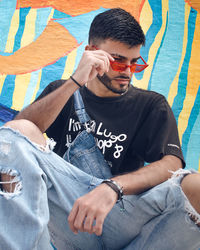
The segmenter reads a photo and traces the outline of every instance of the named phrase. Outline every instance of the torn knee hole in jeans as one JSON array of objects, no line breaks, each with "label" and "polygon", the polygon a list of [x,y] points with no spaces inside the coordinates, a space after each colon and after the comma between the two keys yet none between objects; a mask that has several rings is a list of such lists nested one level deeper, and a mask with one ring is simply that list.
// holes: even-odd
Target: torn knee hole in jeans
[{"label": "torn knee hole in jeans", "polygon": [[[192,220],[199,228],[200,226],[200,215],[193,207],[187,197],[183,192],[184,197],[185,195],[185,209],[187,212],[189,216],[190,220]],[[176,182],[176,180],[179,176],[181,177],[182,175],[182,179],[187,175],[192,173],[196,173],[196,171],[192,170],[182,169],[180,169],[176,171],[170,171],[168,172],[172,173],[172,177],[169,179],[172,185],[180,186],[180,183],[178,182]]]},{"label": "torn knee hole in jeans", "polygon": [[9,199],[20,194],[22,189],[22,182],[19,174],[16,170],[6,169],[1,169],[0,172],[0,195],[4,196],[7,199]]},{"label": "torn knee hole in jeans", "polygon": [[188,200],[186,200],[185,203],[185,208],[191,220],[199,227],[200,227],[200,214],[197,213],[197,212],[192,206]]}]

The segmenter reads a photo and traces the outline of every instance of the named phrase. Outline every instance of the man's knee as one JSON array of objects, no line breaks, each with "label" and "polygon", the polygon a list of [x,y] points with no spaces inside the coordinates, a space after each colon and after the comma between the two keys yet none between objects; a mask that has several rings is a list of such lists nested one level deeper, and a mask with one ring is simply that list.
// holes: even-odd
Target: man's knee
[{"label": "man's knee", "polygon": [[181,186],[183,191],[187,197],[191,204],[200,215],[200,174],[198,173],[194,173],[196,174],[190,174],[183,178],[182,183],[181,181]]},{"label": "man's knee", "polygon": [[32,122],[28,120],[22,119],[20,120],[13,120],[8,122],[3,126],[6,126],[18,131],[22,134],[27,137],[33,142],[38,144],[44,146],[46,145],[46,141],[43,135],[37,126]]}]

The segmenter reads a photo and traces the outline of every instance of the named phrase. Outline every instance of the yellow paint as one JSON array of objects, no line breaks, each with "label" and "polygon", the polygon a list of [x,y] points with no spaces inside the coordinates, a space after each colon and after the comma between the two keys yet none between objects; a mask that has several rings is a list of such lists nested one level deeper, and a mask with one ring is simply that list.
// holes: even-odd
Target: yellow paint
[{"label": "yellow paint", "polygon": [[199,44],[200,42],[200,31],[199,33],[200,27],[200,14],[198,13],[196,20],[195,30],[194,35],[192,47],[191,56],[188,71],[187,85],[186,92],[186,96],[183,104],[183,108],[180,114],[178,121],[178,126],[180,139],[182,142],[182,137],[187,127],[192,108],[193,108],[196,97],[200,83],[200,72],[198,68],[199,68],[200,62],[200,48]]},{"label": "yellow paint", "polygon": [[7,41],[5,49],[5,52],[13,52],[14,45],[15,41],[15,36],[19,27],[19,10],[15,10],[14,14],[11,21],[10,28]]},{"label": "yellow paint", "polygon": [[37,14],[37,10],[35,9],[30,9],[30,10],[26,18],[25,26],[23,35],[21,41],[21,46],[22,48],[30,44],[34,40],[35,34],[35,25]]},{"label": "yellow paint", "polygon": [[72,75],[75,64],[76,59],[77,49],[74,49],[68,56],[66,62],[64,71],[62,77],[62,79],[67,79]]},{"label": "yellow paint", "polygon": [[70,53],[74,48],[78,46],[77,41],[70,33],[66,28],[60,24],[51,20],[46,27],[42,33],[37,39],[27,46],[21,48],[13,54],[9,56],[4,56],[0,55],[0,74],[8,74],[15,75],[29,73],[35,70],[40,69],[49,64],[51,64],[68,53]]},{"label": "yellow paint", "polygon": [[185,5],[185,20],[184,33],[183,42],[182,55],[179,66],[177,73],[170,87],[168,97],[168,101],[170,105],[171,106],[172,106],[174,99],[177,94],[178,90],[178,85],[179,77],[181,70],[184,59],[186,52],[187,45],[188,29],[188,22],[190,11],[191,9],[189,5]]},{"label": "yellow paint", "polygon": [[42,74],[42,70],[40,70],[38,76],[38,80],[35,88],[34,93],[31,100],[31,103],[35,100],[37,92],[38,92],[40,85],[41,78]]},{"label": "yellow paint", "polygon": [[152,23],[153,19],[153,15],[152,10],[149,4],[149,1],[146,0],[142,9],[140,17],[140,23],[143,30],[145,34],[146,34],[149,29],[149,28]]},{"label": "yellow paint", "polygon": [[28,86],[31,78],[31,74],[29,73],[30,74],[17,75],[15,81],[15,87],[13,95],[13,103],[11,108],[17,110],[21,110],[23,107],[25,97]]},{"label": "yellow paint", "polygon": [[[23,36],[21,40],[21,47],[24,47],[28,45],[33,42],[35,35],[35,26],[37,15],[37,9],[35,9],[31,8],[28,15],[27,14],[26,21]],[[52,9],[47,20],[47,21],[46,25],[52,18],[54,13],[54,9]]]},{"label": "yellow paint", "polygon": [[52,9],[48,18],[47,23],[53,18],[54,13],[54,9]]},{"label": "yellow paint", "polygon": [[[31,104],[36,98],[36,96],[40,86],[40,83],[42,74],[42,70],[40,70],[38,76],[37,84],[36,85],[33,95],[31,99]],[[54,13],[54,9],[52,9],[47,20],[47,25],[48,23],[53,17]]]},{"label": "yellow paint", "polygon": [[134,75],[133,78],[133,85],[140,88],[145,89],[149,88],[148,87],[148,84],[150,79],[153,67],[154,61],[161,43],[163,35],[165,31],[166,22],[167,18],[168,4],[168,0],[162,0],[162,25],[160,30],[155,38],[155,40],[151,47],[149,51],[148,61],[147,63],[149,64],[148,68],[145,69],[143,77],[141,80],[137,80]]},{"label": "yellow paint", "polygon": [[0,75],[0,95],[1,93],[5,79],[7,75]]},{"label": "yellow paint", "polygon": [[[40,84],[42,73],[42,69],[39,71],[37,83],[32,97],[31,100],[31,104],[36,98],[36,96],[40,86]],[[54,13],[54,9],[52,9],[47,20],[47,25],[48,23],[53,17]]]}]

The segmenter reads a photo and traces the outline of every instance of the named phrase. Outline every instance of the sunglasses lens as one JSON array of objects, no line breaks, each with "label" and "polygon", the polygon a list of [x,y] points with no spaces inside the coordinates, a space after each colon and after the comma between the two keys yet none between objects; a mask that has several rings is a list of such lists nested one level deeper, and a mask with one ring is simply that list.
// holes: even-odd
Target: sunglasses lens
[{"label": "sunglasses lens", "polygon": [[116,61],[110,61],[111,68],[115,71],[122,72],[126,70],[128,66],[129,67],[130,67],[131,74],[132,73],[138,73],[144,70],[148,65],[146,64],[143,65],[134,63],[130,66],[126,65],[128,64],[118,62]]},{"label": "sunglasses lens", "polygon": [[111,61],[111,68],[115,71],[124,71],[126,68],[126,64],[123,64],[115,61]]},{"label": "sunglasses lens", "polygon": [[138,73],[142,71],[146,68],[146,65],[136,65],[135,69],[135,73]]},{"label": "sunglasses lens", "polygon": [[131,72],[131,73],[135,73],[136,71],[137,65],[136,64],[132,64],[130,68]]}]

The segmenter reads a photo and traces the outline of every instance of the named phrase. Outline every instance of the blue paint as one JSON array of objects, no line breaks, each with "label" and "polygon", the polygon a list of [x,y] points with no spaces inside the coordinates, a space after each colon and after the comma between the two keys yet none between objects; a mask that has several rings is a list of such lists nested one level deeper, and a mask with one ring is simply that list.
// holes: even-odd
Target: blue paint
[{"label": "blue paint", "polygon": [[4,56],[8,56],[14,54],[14,52],[8,53],[10,52],[4,52],[0,51],[0,55]]},{"label": "blue paint", "polygon": [[32,98],[34,94],[35,90],[37,84],[40,71],[41,70],[36,71],[31,73],[31,77],[26,93],[24,101],[23,109],[24,108],[31,103]]},{"label": "blue paint", "polygon": [[10,28],[11,21],[16,8],[16,4],[17,0],[0,0],[0,15],[1,19],[0,32],[0,51],[2,51],[2,53],[5,49],[9,32]]},{"label": "blue paint", "polygon": [[156,55],[153,66],[152,70],[151,75],[148,86],[148,90],[151,90],[152,88],[151,83],[152,85],[152,79],[154,72],[154,70],[156,67],[157,62],[160,52],[161,49],[164,41],[165,39],[166,34],[168,25],[168,13],[167,11],[166,23],[165,30],[162,38],[161,43]]},{"label": "blue paint", "polygon": [[0,126],[4,124],[4,123],[9,121],[11,120],[17,115],[18,111],[11,109],[1,104],[0,105]]},{"label": "blue paint", "polygon": [[185,57],[184,60],[181,70],[179,78],[178,87],[178,91],[176,97],[174,98],[174,102],[172,106],[172,108],[177,122],[181,111],[182,111],[184,99],[185,99],[186,93],[187,82],[188,72],[189,63],[191,55],[191,51],[192,47],[193,39],[195,28],[195,24],[196,20],[197,12],[194,12],[193,9],[191,9],[188,22],[188,39]]},{"label": "blue paint", "polygon": [[48,7],[50,8],[41,8],[37,10],[37,15],[35,23],[35,36],[34,40],[36,40],[41,34],[44,30],[46,28],[48,19],[51,12],[52,8]]},{"label": "blue paint", "polygon": [[14,49],[12,50],[17,51],[19,48],[20,50],[21,45],[21,41],[23,34],[25,26],[26,18],[26,17],[28,14],[31,8],[30,7],[28,8],[21,8],[19,14],[20,14],[20,18],[19,27],[15,37]]},{"label": "blue paint", "polygon": [[67,14],[56,9],[55,8],[53,18],[57,19],[58,18],[66,18],[71,17],[71,16]]},{"label": "blue paint", "polygon": [[93,11],[92,11],[88,13],[73,17],[60,19],[61,20],[55,20],[55,22],[57,22],[62,25],[69,31],[72,36],[74,36],[79,44],[85,40],[88,36],[90,25],[92,21],[96,15],[103,12],[108,9],[101,8],[100,9]]},{"label": "blue paint", "polygon": [[5,106],[10,107],[12,106],[12,99],[15,86],[15,80],[16,76],[14,75],[7,75],[5,79],[4,83],[0,97],[0,103],[4,104]]},{"label": "blue paint", "polygon": [[[12,102],[13,94],[15,86],[15,80],[16,76],[14,75],[7,75],[6,79],[5,79],[3,87],[0,98],[0,103],[2,103],[8,107],[10,107],[12,106]],[[17,33],[15,37],[14,51],[18,50],[20,48],[21,44],[21,40],[24,30],[26,18],[30,10],[30,8],[22,8],[24,9],[20,9],[20,22],[19,27]]]},{"label": "blue paint", "polygon": [[178,70],[182,55],[183,41],[184,35],[185,13],[185,2],[181,0],[169,0],[168,24],[163,42],[160,48],[159,54],[156,62],[156,66],[152,75],[151,84],[151,89],[162,94],[167,97],[169,92],[170,86],[174,79]]},{"label": "blue paint", "polygon": [[75,71],[78,65],[83,54],[85,50],[85,46],[88,45],[88,39],[87,39],[84,41],[83,42],[77,49],[77,54],[75,59],[75,63],[74,70]]},{"label": "blue paint", "polygon": [[198,170],[200,157],[200,112],[198,109],[198,115],[194,124],[193,128],[191,132],[190,139],[187,146],[187,153],[186,158],[187,168],[193,168],[197,170]]},{"label": "blue paint", "polygon": [[40,87],[37,93],[36,98],[37,98],[47,85],[51,82],[56,80],[61,79],[62,75],[64,71],[65,64],[66,62],[67,56],[60,58],[56,63],[47,66],[42,69],[42,74],[40,83]]},{"label": "blue paint", "polygon": [[[160,0],[149,0],[149,3],[152,10],[153,16],[153,20],[151,25],[148,30],[146,34],[146,41],[145,46],[141,48],[141,54],[145,61],[148,61],[148,57],[149,51],[151,47],[155,40],[155,38],[160,30],[162,26],[162,1]],[[142,73],[135,74],[136,79],[140,80],[141,79],[143,78],[144,71],[140,72]]]},{"label": "blue paint", "polygon": [[[200,86],[199,88],[196,97],[195,102],[190,115],[188,122],[188,126],[183,135],[182,144],[182,148],[185,158],[187,155],[187,150],[192,151],[191,153],[197,156],[195,158],[199,156],[200,152],[200,137],[199,138],[200,132],[200,122],[197,120],[200,119]],[[198,136],[193,136],[196,134]],[[196,143],[197,140],[199,143]]]}]

